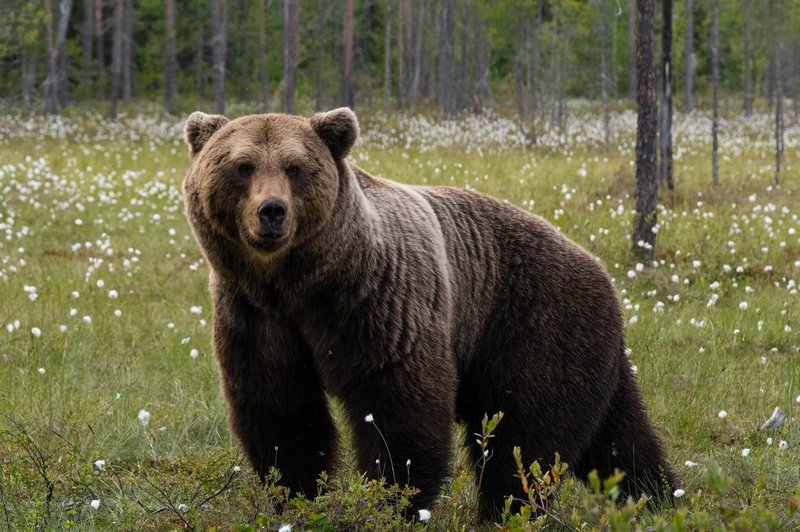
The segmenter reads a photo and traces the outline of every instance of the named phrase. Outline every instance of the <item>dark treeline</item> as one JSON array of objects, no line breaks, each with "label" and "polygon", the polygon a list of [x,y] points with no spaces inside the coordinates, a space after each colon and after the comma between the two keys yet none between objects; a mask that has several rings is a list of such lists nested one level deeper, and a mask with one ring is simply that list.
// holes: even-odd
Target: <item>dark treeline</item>
[{"label": "dark treeline", "polygon": [[[106,100],[113,116],[118,102],[138,98],[159,99],[172,114],[181,102],[211,102],[219,113],[230,100],[258,101],[263,109],[288,111],[364,105],[407,111],[436,105],[446,116],[491,105],[514,108],[527,132],[535,137],[535,125],[543,120],[563,125],[568,100],[579,98],[601,101],[606,117],[610,100],[636,100],[636,0],[626,0],[67,0],[4,0],[0,5],[0,97],[4,103],[58,113],[72,101]],[[663,37],[654,40],[659,92],[664,92],[664,75],[671,77],[677,108],[686,111],[698,104],[711,108],[712,92],[740,100],[742,112],[751,113],[755,100],[772,109],[777,96],[791,99],[796,111],[800,82],[800,8],[793,0],[663,0],[654,2],[654,34],[669,30],[671,47],[663,47]],[[669,68],[662,62],[669,55]]]}]

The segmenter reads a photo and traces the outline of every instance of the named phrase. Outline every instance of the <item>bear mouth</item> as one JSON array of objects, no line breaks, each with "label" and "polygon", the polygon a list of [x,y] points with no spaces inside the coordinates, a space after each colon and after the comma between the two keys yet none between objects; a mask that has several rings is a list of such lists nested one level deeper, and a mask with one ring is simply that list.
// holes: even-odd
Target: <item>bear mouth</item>
[{"label": "bear mouth", "polygon": [[261,231],[255,234],[246,234],[244,240],[250,247],[263,252],[272,252],[277,250],[284,246],[289,241],[289,234],[285,232],[265,231]]}]

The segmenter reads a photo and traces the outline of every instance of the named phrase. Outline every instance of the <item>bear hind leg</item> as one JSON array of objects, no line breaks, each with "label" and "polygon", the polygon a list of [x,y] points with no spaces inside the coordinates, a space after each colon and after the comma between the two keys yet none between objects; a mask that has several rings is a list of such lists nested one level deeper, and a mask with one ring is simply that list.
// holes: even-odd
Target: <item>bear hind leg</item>
[{"label": "bear hind leg", "polygon": [[600,479],[609,478],[617,468],[626,473],[619,487],[624,497],[631,496],[637,499],[643,492],[659,503],[668,502],[677,482],[677,477],[667,461],[665,452],[651,424],[644,407],[641,396],[627,365],[623,365],[622,374],[616,391],[610,403],[607,416],[588,448],[576,463],[570,465],[577,476],[585,480],[592,470],[597,470]]}]

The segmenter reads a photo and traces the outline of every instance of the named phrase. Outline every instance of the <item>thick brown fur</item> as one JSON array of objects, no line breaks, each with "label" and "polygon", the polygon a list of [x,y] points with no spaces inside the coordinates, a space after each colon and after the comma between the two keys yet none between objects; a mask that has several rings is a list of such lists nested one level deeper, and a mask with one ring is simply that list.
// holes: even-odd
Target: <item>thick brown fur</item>
[{"label": "thick brown fur", "polygon": [[[355,114],[340,108],[309,119],[277,114],[247,116],[234,120],[194,113],[185,127],[193,163],[183,183],[187,216],[211,268],[210,288],[214,304],[214,343],[233,428],[254,468],[263,476],[274,463],[290,488],[314,494],[318,473],[333,468],[337,437],[325,394],[341,400],[353,430],[360,471],[419,487],[413,506],[424,509],[433,503],[448,472],[454,421],[466,423],[467,443],[477,463],[481,454],[474,442],[485,413],[505,412],[491,445],[491,456],[482,475],[481,509],[489,517],[509,494],[522,497],[519,479],[514,478],[513,445],[522,447],[524,462],[550,463],[558,451],[581,478],[595,468],[606,477],[617,467],[627,472],[624,491],[659,496],[676,480],[646,413],[624,352],[622,316],[612,283],[600,262],[540,218],[483,194],[445,187],[411,187],[371,176],[344,159],[359,134]],[[258,205],[275,198],[288,205],[280,237],[266,238],[259,231]],[[373,425],[364,420],[371,413],[387,444]]]}]

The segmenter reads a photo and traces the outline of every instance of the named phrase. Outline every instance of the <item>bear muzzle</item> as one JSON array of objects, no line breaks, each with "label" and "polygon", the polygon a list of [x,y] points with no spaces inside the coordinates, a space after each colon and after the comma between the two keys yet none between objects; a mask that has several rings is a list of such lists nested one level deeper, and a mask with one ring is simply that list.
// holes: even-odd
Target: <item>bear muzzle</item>
[{"label": "bear muzzle", "polygon": [[262,202],[257,209],[257,214],[260,224],[260,232],[259,236],[263,238],[272,238],[276,239],[283,236],[283,227],[287,214],[287,205],[280,199],[272,198]]}]

